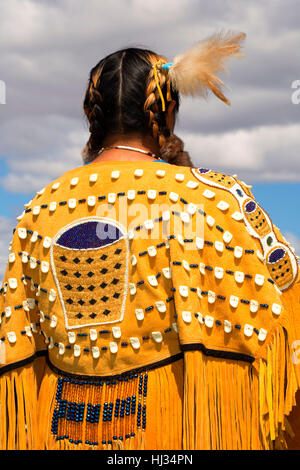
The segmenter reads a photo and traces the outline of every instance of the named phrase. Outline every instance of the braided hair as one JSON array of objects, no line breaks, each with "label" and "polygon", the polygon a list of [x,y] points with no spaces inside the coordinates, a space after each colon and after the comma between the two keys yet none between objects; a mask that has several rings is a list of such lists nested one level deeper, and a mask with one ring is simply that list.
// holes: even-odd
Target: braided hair
[{"label": "braided hair", "polygon": [[89,162],[96,158],[102,147],[105,136],[112,133],[119,133],[124,134],[138,132],[144,135],[151,134],[160,147],[160,154],[163,159],[173,164],[188,166],[193,166],[188,153],[183,150],[183,142],[168,129],[166,121],[167,114],[162,108],[161,92],[166,102],[169,93],[176,104],[174,109],[176,114],[179,108],[179,93],[172,86],[168,80],[167,72],[160,68],[157,69],[155,78],[153,65],[162,60],[166,63],[166,59],[149,50],[134,48],[127,48],[108,55],[91,69],[87,88],[84,99],[83,106],[89,125],[90,137],[82,153],[84,161]]}]

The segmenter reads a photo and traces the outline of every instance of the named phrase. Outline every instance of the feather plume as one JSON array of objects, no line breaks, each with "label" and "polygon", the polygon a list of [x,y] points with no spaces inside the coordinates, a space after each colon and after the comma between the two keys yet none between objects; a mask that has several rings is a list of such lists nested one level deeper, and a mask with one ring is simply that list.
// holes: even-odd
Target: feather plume
[{"label": "feather plume", "polygon": [[226,71],[226,60],[230,58],[240,58],[244,56],[240,49],[240,43],[246,37],[245,33],[234,33],[230,31],[225,33],[222,32],[214,34],[195,45],[182,54],[175,56],[173,60],[173,64],[169,69],[169,77],[173,87],[179,91],[182,95],[197,95],[206,98],[210,90],[220,99],[230,106],[230,103],[221,91],[221,86],[226,86],[224,82],[215,75]]}]

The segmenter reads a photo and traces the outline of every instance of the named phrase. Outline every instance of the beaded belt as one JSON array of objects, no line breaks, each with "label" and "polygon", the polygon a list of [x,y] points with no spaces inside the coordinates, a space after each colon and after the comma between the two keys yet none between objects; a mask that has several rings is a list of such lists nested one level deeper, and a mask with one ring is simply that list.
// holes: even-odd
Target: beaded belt
[{"label": "beaded belt", "polygon": [[100,446],[109,449],[113,447],[122,448],[124,441],[138,437],[146,428],[146,407],[148,372],[144,372],[139,374],[134,374],[112,380],[83,380],[60,376],[58,378],[56,392],[56,399],[52,419],[51,432],[57,441],[66,440],[73,444],[85,444],[96,447]]}]

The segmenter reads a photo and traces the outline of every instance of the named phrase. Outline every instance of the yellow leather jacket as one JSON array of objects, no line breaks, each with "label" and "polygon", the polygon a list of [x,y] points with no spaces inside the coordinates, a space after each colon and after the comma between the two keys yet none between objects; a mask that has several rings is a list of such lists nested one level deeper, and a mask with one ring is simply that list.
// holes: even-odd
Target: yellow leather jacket
[{"label": "yellow leather jacket", "polygon": [[[179,167],[165,163],[117,161],[94,163],[69,171],[37,193],[20,217],[13,236],[6,273],[1,292],[0,392],[1,400],[1,448],[126,448],[198,449],[203,448],[271,448],[283,444],[286,418],[294,404],[300,378],[297,355],[299,332],[299,280],[298,263],[293,251],[266,212],[255,200],[249,186],[235,177],[202,168]],[[17,390],[15,402],[12,397],[14,386]],[[17,416],[17,432],[12,424]]]}]

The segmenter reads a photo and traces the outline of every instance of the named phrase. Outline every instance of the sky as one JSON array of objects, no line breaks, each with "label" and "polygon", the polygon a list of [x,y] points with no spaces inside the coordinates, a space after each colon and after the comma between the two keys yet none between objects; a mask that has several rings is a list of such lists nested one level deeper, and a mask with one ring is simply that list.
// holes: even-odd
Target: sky
[{"label": "sky", "polygon": [[12,230],[23,207],[37,191],[64,172],[82,164],[81,151],[88,137],[88,127],[81,108],[90,70],[101,58],[118,49],[132,46],[149,48],[171,60],[174,56],[215,32],[228,31],[245,32],[247,36],[243,48],[245,58],[228,63],[228,73],[221,77],[229,87],[225,93],[231,103],[231,108],[211,95],[207,100],[196,98],[182,98],[175,133],[185,141],[185,148],[190,154],[193,164],[232,174],[251,185],[255,197],[300,255],[300,221],[298,203],[300,199],[300,134],[299,130],[300,106],[300,64],[299,55],[300,33],[299,22],[300,0],[150,0],[111,0],[107,2],[96,0],[0,0],[0,275],[4,272]]}]

